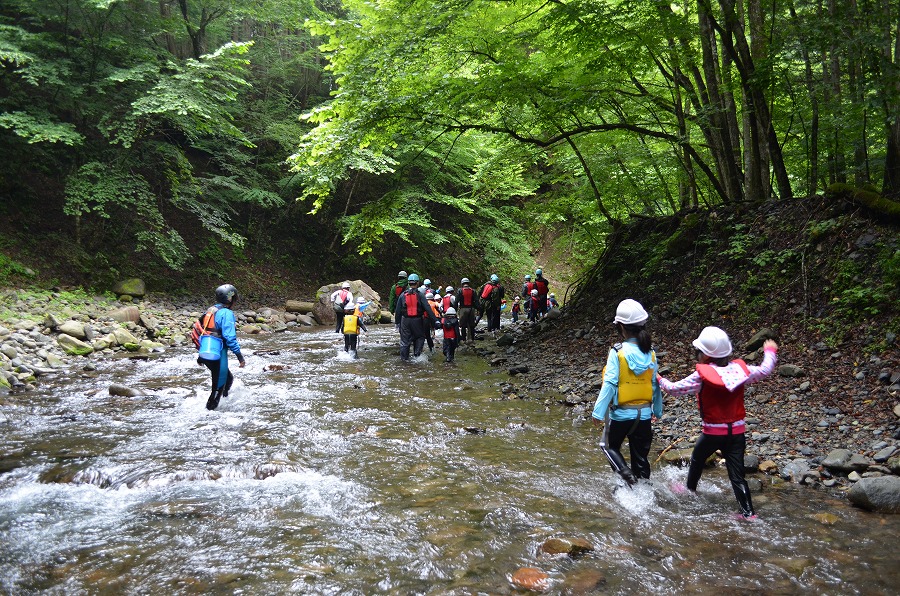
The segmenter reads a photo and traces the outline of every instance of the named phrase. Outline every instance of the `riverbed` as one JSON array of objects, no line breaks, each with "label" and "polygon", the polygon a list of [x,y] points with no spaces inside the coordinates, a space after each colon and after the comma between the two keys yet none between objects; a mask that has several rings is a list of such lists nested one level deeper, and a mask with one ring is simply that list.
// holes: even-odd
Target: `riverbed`
[{"label": "riverbed", "polygon": [[[900,518],[859,511],[833,495],[763,479],[763,491],[754,495],[760,519],[752,524],[735,518],[737,508],[724,470],[707,469],[697,495],[673,492],[687,473],[680,467],[655,465],[652,480],[629,490],[613,475],[597,447],[598,432],[561,408],[501,396],[497,385],[507,379],[505,370],[492,369],[475,353],[459,352],[455,363],[446,364],[438,350],[411,364],[399,360],[392,326],[362,336],[358,360],[344,353],[341,336],[323,328],[240,338],[248,365],[240,370],[232,357],[236,386],[215,412],[205,410],[209,375],[188,348],[173,349],[154,359],[96,359],[96,369],[50,379],[33,392],[9,397],[0,410],[0,591],[7,593],[97,593],[520,594],[510,580],[517,568],[535,567],[549,574],[549,593],[757,593],[892,594],[900,590],[900,567],[895,550]],[[541,547],[549,538],[584,538],[595,549],[577,557],[543,554]],[[139,397],[110,396],[108,386],[121,383],[147,393]]]}]

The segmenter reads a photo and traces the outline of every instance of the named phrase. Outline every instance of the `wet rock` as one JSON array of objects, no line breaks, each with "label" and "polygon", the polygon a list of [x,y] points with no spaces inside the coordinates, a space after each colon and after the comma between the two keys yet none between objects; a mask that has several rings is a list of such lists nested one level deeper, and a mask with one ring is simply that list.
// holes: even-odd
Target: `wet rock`
[{"label": "wet rock", "polygon": [[694,448],[685,448],[683,449],[671,449],[662,455],[662,459],[667,463],[677,465],[686,465],[690,462],[690,458]]},{"label": "wet rock", "polygon": [[529,367],[526,365],[517,365],[508,369],[508,373],[513,376],[520,374],[523,374],[529,372]]},{"label": "wet rock", "polygon": [[549,575],[539,569],[530,567],[524,567],[515,571],[511,577],[511,582],[517,587],[534,591],[546,591],[550,586]]},{"label": "wet rock", "polygon": [[849,473],[847,477],[850,482],[857,482],[862,478],[858,472],[854,471]]},{"label": "wet rock", "polygon": [[807,460],[798,458],[791,461],[782,467],[780,471],[780,476],[785,480],[789,480],[796,483],[801,483],[806,474],[809,470],[809,465]]},{"label": "wet rock", "polygon": [[91,353],[94,351],[92,346],[72,336],[64,334],[60,334],[57,339],[57,343],[63,350],[65,352],[70,355],[83,356]]},{"label": "wet rock", "polygon": [[112,334],[115,340],[117,345],[135,344],[139,343],[138,342],[137,338],[130,332],[126,329],[122,328],[116,328]]},{"label": "wet rock", "polygon": [[304,314],[295,316],[298,323],[304,326],[313,326],[317,323],[312,317]]},{"label": "wet rock", "polygon": [[755,472],[759,470],[760,461],[758,456],[751,454],[745,454],[744,459],[744,466],[745,472]]},{"label": "wet rock", "polygon": [[846,449],[835,449],[830,452],[822,462],[823,466],[833,471],[841,472],[845,473],[855,471],[863,471],[868,467],[869,463],[867,459],[860,454],[854,454]]},{"label": "wet rock", "polygon": [[579,569],[566,576],[564,593],[576,595],[600,593],[607,580],[606,576],[600,571],[595,569]]},{"label": "wet rock", "polygon": [[540,547],[540,551],[546,554],[554,555],[559,554],[565,554],[573,557],[594,550],[593,546],[587,540],[579,538],[552,538],[545,541]]},{"label": "wet rock", "polygon": [[778,468],[777,464],[771,460],[767,460],[760,463],[759,468],[760,472],[768,474],[777,472]]},{"label": "wet rock", "polygon": [[877,478],[865,478],[858,481],[849,491],[848,498],[853,504],[868,510],[886,513],[900,513],[900,477],[894,476],[885,476]]},{"label": "wet rock", "polygon": [[109,393],[110,395],[126,397],[136,397],[144,394],[141,391],[124,385],[118,384],[113,384],[109,386]]},{"label": "wet rock", "polygon": [[888,446],[883,448],[873,455],[873,459],[875,462],[882,463],[887,462],[896,450],[897,448],[894,446]]},{"label": "wet rock", "polygon": [[262,329],[257,325],[248,324],[241,326],[240,331],[245,334],[258,334],[262,333]]}]

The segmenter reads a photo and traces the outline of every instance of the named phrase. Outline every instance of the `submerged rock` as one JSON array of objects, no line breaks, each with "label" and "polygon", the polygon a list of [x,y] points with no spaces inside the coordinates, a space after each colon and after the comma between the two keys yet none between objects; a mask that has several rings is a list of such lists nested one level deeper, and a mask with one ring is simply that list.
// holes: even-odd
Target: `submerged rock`
[{"label": "submerged rock", "polygon": [[852,487],[848,494],[849,500],[856,505],[868,510],[886,513],[900,513],[900,477],[894,476],[883,476],[874,478],[862,478]]},{"label": "submerged rock", "polygon": [[530,567],[524,567],[517,570],[512,574],[511,581],[515,586],[525,589],[535,591],[544,591],[548,589],[550,585],[549,579],[549,575],[539,569]]}]

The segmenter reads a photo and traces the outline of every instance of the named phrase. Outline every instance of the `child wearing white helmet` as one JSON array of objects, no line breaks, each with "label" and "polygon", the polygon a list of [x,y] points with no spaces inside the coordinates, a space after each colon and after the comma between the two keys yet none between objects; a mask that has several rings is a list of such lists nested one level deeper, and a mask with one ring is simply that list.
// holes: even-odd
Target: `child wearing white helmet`
[{"label": "child wearing white helmet", "polygon": [[[609,352],[603,374],[603,383],[592,414],[595,426],[605,421],[600,446],[613,468],[630,486],[636,483],[639,478],[649,479],[651,471],[648,458],[652,441],[652,419],[662,417],[662,398],[657,378],[658,365],[651,338],[645,326],[649,316],[642,306],[635,300],[627,299],[619,303],[614,320],[614,324],[624,341],[616,344]],[[626,437],[629,441],[630,467],[626,464],[620,449]]]},{"label": "child wearing white helmet", "polygon": [[443,336],[443,353],[447,363],[453,362],[456,348],[459,342],[460,334],[460,329],[456,309],[451,306],[444,311],[444,315],[442,320]]},{"label": "child wearing white helmet", "polygon": [[706,327],[692,343],[696,349],[697,360],[696,371],[680,381],[672,382],[662,377],[658,379],[663,390],[674,396],[697,394],[697,401],[702,420],[702,434],[695,445],[691,458],[686,484],[689,490],[695,491],[707,460],[716,450],[720,450],[725,460],[730,481],[744,519],[756,519],[748,484],[744,479],[745,419],[744,391],[746,385],[760,380],[771,374],[777,362],[777,343],[770,339],[764,343],[764,359],[760,366],[748,365],[741,359],[730,360],[732,345],[726,332],[717,327]]},{"label": "child wearing white helmet", "polygon": [[520,296],[515,296],[513,305],[511,310],[512,318],[512,323],[517,323],[518,321],[522,306]]},{"label": "child wearing white helmet", "polygon": [[534,323],[541,314],[540,307],[540,302],[538,296],[538,289],[532,289],[529,296],[526,299],[528,303],[528,307],[526,309],[528,312],[528,320]]}]

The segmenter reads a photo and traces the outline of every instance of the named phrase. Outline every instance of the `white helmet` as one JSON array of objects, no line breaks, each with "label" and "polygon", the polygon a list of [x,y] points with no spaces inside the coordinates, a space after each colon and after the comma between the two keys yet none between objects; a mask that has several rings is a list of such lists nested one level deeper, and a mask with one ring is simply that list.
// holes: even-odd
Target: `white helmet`
[{"label": "white helmet", "polygon": [[445,293],[449,294],[450,292],[451,294],[454,290],[453,286],[449,286],[449,284],[445,289]]},{"label": "white helmet", "polygon": [[365,297],[361,296],[358,296],[356,300],[357,304],[364,304],[366,301]]},{"label": "white helmet", "polygon": [[455,308],[451,307],[449,307],[445,312],[446,317],[447,316],[454,316],[457,314]]},{"label": "white helmet", "polygon": [[640,303],[632,299],[625,299],[618,304],[616,311],[616,315],[614,319],[614,323],[620,323],[626,325],[640,325],[647,321],[649,317],[647,313]]},{"label": "white helmet", "polygon": [[538,290],[536,289],[532,289],[530,293],[531,293],[532,296],[534,296],[538,295]]},{"label": "white helmet", "polygon": [[345,281],[344,283],[343,281],[342,288],[345,289],[350,289],[351,285],[349,282]]},{"label": "white helmet", "polygon": [[434,298],[434,294],[431,292],[427,292],[425,295],[425,296],[427,300],[431,300]]},{"label": "white helmet", "polygon": [[726,332],[718,327],[710,326],[703,329],[697,338],[692,343],[692,345],[706,355],[712,358],[723,358],[729,356],[733,352],[732,345]]},{"label": "white helmet", "polygon": [[401,270],[398,274],[398,278],[406,278],[408,274],[407,273],[405,270]]}]

